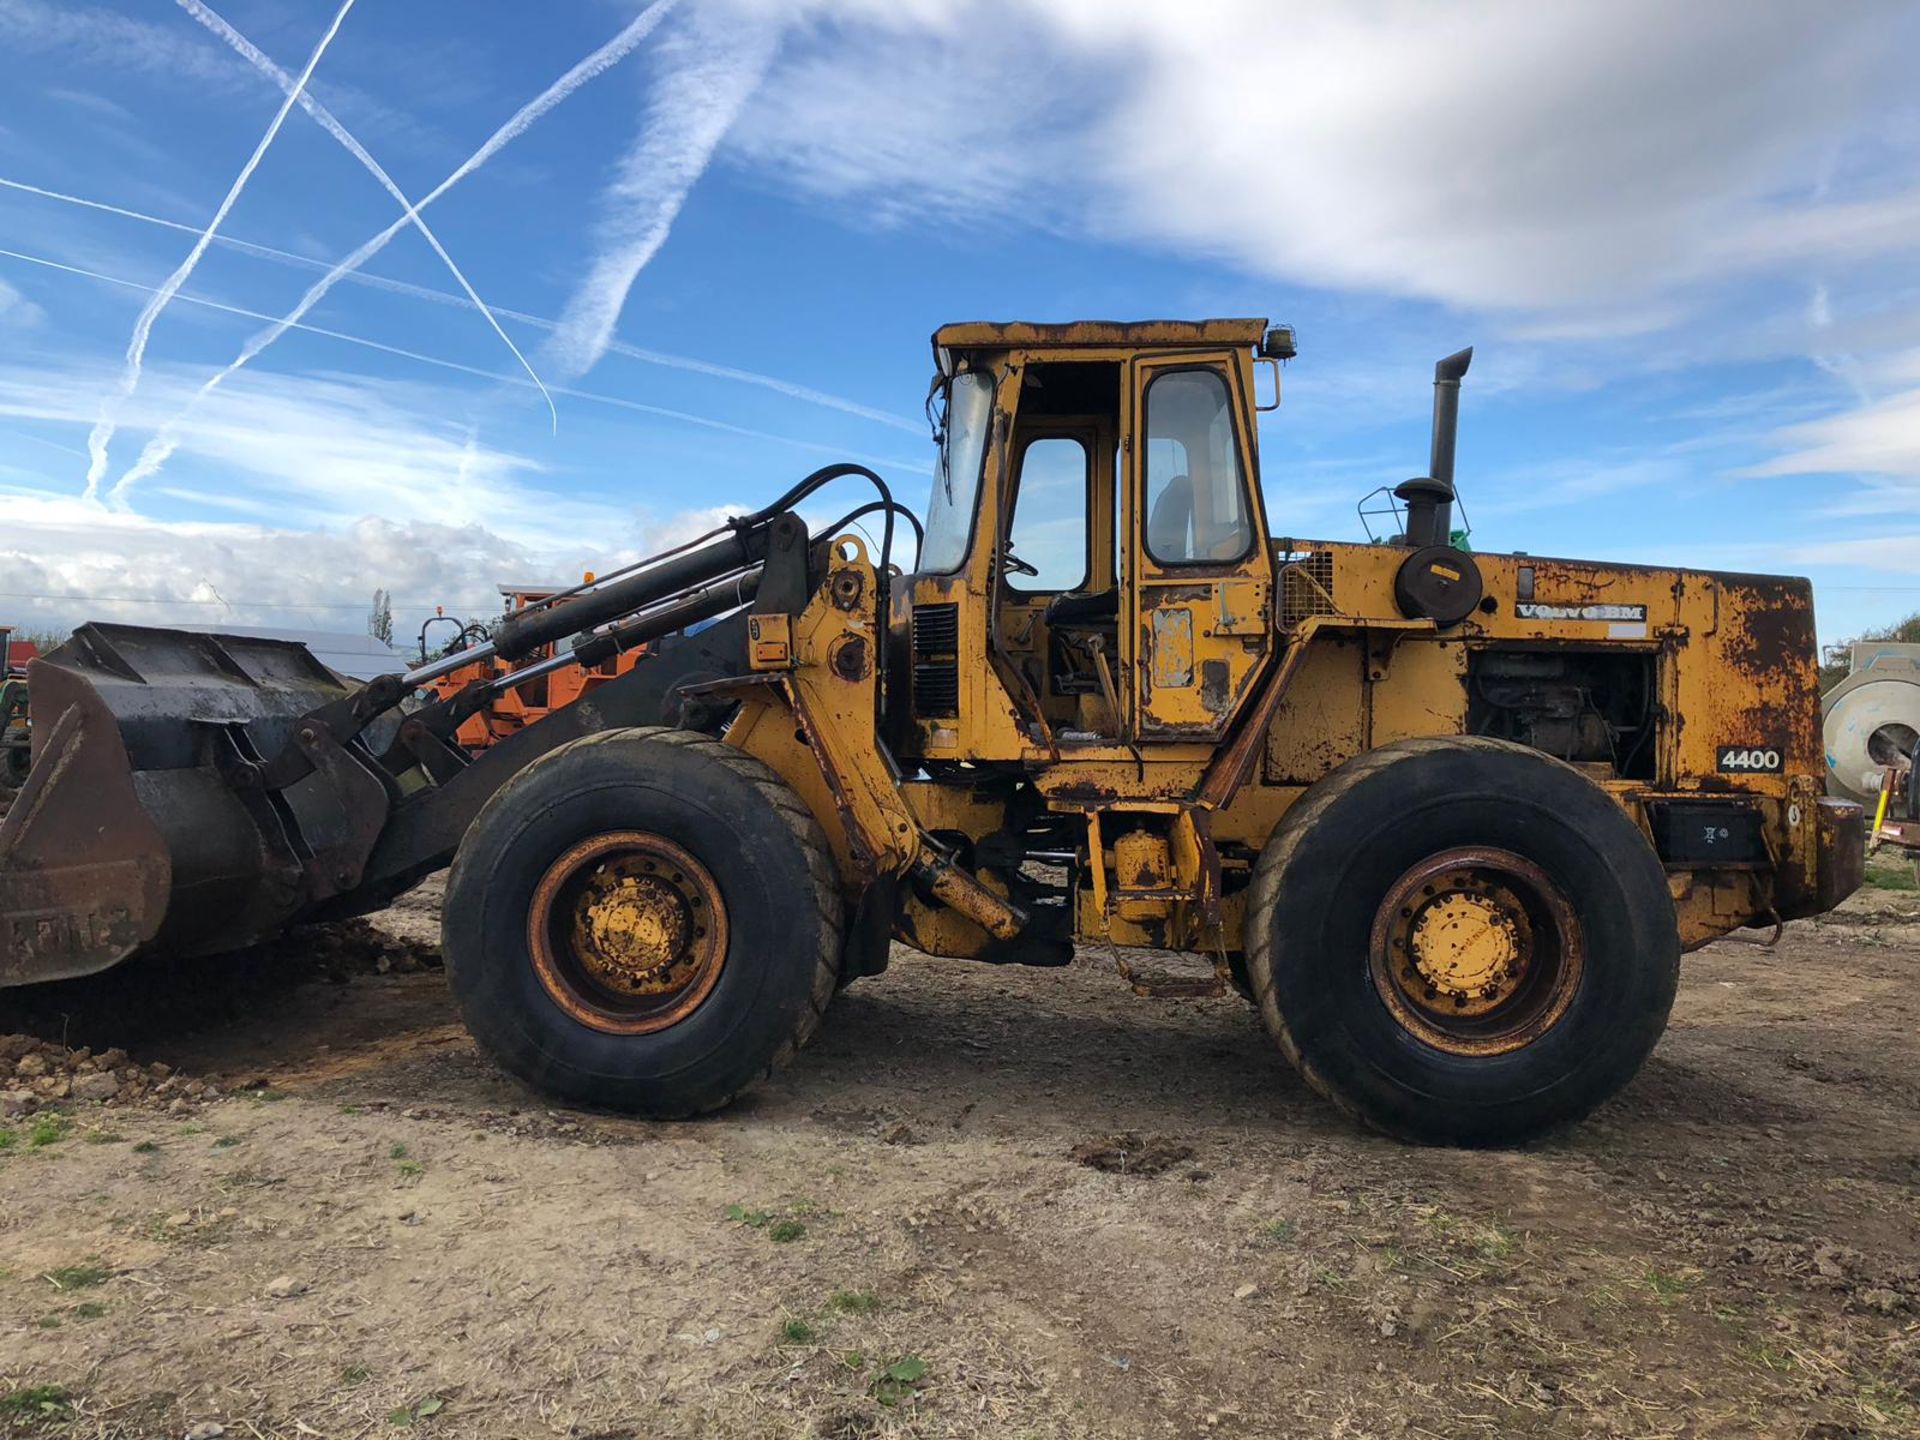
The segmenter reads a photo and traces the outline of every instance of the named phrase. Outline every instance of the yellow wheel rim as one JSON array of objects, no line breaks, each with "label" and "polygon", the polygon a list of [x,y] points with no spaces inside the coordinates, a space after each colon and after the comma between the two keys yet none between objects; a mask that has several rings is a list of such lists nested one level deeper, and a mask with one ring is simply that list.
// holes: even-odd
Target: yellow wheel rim
[{"label": "yellow wheel rim", "polygon": [[1539,866],[1511,852],[1490,848],[1460,848],[1441,852],[1413,866],[1392,886],[1377,910],[1370,941],[1369,968],[1377,991],[1395,1021],[1421,1041],[1454,1054],[1484,1056],[1510,1052],[1536,1040],[1562,1018],[1576,993],[1585,962],[1584,936],[1575,913],[1561,889]]},{"label": "yellow wheel rim", "polygon": [[711,874],[684,848],[651,832],[625,831],[605,833],[574,845],[553,862],[536,887],[528,919],[528,953],[547,993],[576,1020],[608,1034],[634,1035],[657,1032],[688,1017],[712,991],[725,964],[728,930],[724,901]]}]

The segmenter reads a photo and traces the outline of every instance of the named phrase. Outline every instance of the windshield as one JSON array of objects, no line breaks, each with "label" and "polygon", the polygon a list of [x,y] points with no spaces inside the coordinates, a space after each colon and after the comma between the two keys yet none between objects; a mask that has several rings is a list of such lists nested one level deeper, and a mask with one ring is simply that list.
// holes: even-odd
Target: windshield
[{"label": "windshield", "polygon": [[921,570],[931,573],[946,573],[957,569],[966,557],[991,421],[994,382],[990,373],[972,372],[957,375],[948,386],[946,409],[941,428],[941,445],[927,515],[925,543],[921,555]]}]

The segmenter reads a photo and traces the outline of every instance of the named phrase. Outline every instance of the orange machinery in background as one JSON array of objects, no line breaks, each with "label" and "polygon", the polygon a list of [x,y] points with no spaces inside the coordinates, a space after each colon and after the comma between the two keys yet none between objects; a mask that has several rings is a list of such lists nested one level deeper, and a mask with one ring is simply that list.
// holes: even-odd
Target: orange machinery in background
[{"label": "orange machinery in background", "polygon": [[[652,646],[645,645],[621,652],[597,665],[570,665],[530,679],[521,686],[498,693],[484,709],[467,718],[454,733],[456,742],[470,752],[486,749],[604,683],[629,671]],[[549,658],[556,648],[551,645],[511,665],[488,656],[432,680],[426,688],[438,700],[452,697],[477,680],[491,680],[527,665],[530,660]],[[504,613],[510,615],[554,595],[561,587],[530,588],[501,585]],[[454,645],[460,646],[486,639],[484,629],[463,624]],[[438,613],[433,619],[459,624],[457,618]],[[422,655],[424,664],[426,631],[434,621],[422,630]]]}]

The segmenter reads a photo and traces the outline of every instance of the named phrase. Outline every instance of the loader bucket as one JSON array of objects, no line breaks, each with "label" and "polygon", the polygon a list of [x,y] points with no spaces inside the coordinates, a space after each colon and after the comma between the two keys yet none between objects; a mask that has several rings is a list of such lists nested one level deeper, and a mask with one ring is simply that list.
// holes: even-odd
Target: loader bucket
[{"label": "loader bucket", "polygon": [[287,843],[290,834],[339,826],[330,797],[305,784],[271,796],[252,781],[262,760],[280,751],[300,716],[348,694],[351,686],[296,642],[92,623],[28,669],[33,764],[0,828],[0,988],[96,973],[151,947],[186,956],[235,948],[275,932],[306,904],[311,842]]}]

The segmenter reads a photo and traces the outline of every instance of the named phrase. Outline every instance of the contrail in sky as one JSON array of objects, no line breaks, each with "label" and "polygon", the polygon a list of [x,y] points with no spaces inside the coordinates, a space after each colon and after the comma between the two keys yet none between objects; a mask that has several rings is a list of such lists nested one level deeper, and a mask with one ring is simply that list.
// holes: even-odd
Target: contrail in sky
[{"label": "contrail in sky", "polygon": [[[377,161],[325,106],[303,89],[296,87],[292,77],[202,0],[176,0],[180,6],[286,92],[295,95],[300,106],[368,170],[404,210],[411,210],[411,202]],[[557,432],[557,411],[538,374],[499,324],[494,315],[424,221],[416,214],[412,223],[447,268],[465,294],[517,360],[546,400],[552,425]]]},{"label": "contrail in sky", "polygon": [[569,379],[586,374],[608,350],[622,309],[636,278],[665,242],[686,199],[742,107],[765,76],[780,42],[778,27],[746,25],[728,15],[706,25],[697,20],[667,38],[661,46],[662,73],[647,106],[641,132],[604,196],[605,212],[597,228],[602,247],[586,277],[569,302],[545,354]]},{"label": "contrail in sky", "polygon": [[[916,472],[926,469],[924,461],[866,453],[838,446],[760,430],[706,416],[602,393],[563,387],[553,387],[558,395],[696,426],[745,438],[768,441],[811,452],[864,461],[882,468],[898,468]],[[301,322],[289,327],[308,333],[449,371],[506,384],[529,387],[529,382],[516,375],[496,372],[341,331]],[[0,257],[149,294],[158,288],[134,280],[60,262],[52,259],[0,247]],[[177,295],[178,302],[248,319],[267,321],[274,319],[264,313],[188,294]]]},{"label": "contrail in sky", "polygon": [[[679,0],[658,0],[612,39],[581,61],[520,110],[450,175],[388,227],[369,239],[314,283],[291,312],[251,338],[232,362],[208,381],[202,392],[206,393],[243,368],[303,318],[344,275],[358,269],[426,208],[582,86],[625,58],[666,16]],[[110,498],[123,501],[129,486],[158,469],[157,462],[131,470],[114,485]]]},{"label": "contrail in sky", "polygon": [[84,498],[95,499],[108,462],[108,448],[117,423],[117,413],[137,387],[147,342],[158,315],[190,275],[281,128],[298,95],[303,90],[356,0],[345,0],[314,51],[294,87],[289,93],[211,220],[182,263],[151,298],[138,317],[127,351],[125,368],[119,391],[106,399],[87,442],[90,459]]},{"label": "contrail in sky", "polygon": [[[763,387],[795,399],[873,421],[920,437],[926,434],[926,421],[904,417],[778,377],[676,354],[654,350],[615,340],[608,346],[610,352],[646,363]],[[164,228],[198,234],[199,227],[136,210],[1,177],[0,187]],[[470,307],[472,302],[458,294],[362,271],[349,272],[343,279],[446,306]],[[223,234],[215,237],[215,243],[251,255],[312,270],[328,270],[330,262]],[[494,314],[548,331],[558,329],[558,321],[502,306],[493,306]]]}]

